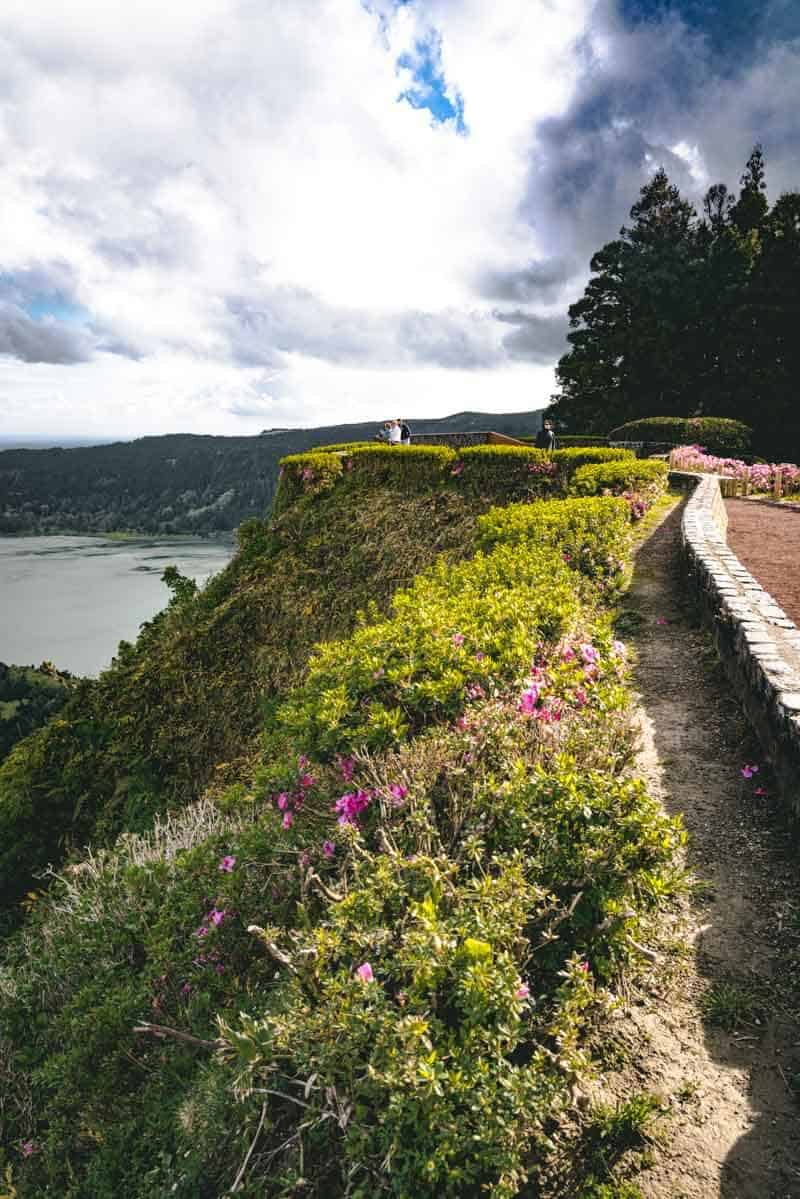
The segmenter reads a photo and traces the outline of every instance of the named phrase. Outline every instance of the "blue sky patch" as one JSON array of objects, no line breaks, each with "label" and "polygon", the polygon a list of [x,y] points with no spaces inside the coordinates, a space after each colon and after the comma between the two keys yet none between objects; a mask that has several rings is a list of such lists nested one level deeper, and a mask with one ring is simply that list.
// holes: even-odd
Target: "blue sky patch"
[{"label": "blue sky patch", "polygon": [[715,64],[718,70],[735,70],[745,65],[765,46],[800,36],[800,4],[795,0],[621,0],[620,13],[628,25],[635,25],[672,16],[678,17],[691,31],[705,36],[712,52],[721,60]]},{"label": "blue sky patch", "polygon": [[39,320],[44,317],[50,317],[64,323],[78,325],[87,323],[90,315],[86,309],[59,296],[51,295],[34,296],[24,304],[24,309],[32,319]]},{"label": "blue sky patch", "polygon": [[453,121],[457,132],[461,134],[467,134],[467,127],[464,120],[464,109],[463,100],[459,93],[449,95],[441,63],[441,43],[437,34],[433,33],[426,39],[415,43],[414,53],[401,55],[398,61],[398,66],[412,72],[414,84],[400,94],[397,101],[406,101],[416,108],[427,108],[438,123]]}]

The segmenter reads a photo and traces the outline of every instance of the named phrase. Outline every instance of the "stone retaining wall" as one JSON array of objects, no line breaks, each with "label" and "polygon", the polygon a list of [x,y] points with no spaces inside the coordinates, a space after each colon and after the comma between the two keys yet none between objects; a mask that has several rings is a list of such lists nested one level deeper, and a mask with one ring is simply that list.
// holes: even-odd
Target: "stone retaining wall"
[{"label": "stone retaining wall", "polygon": [[683,545],[691,584],[730,682],[757,735],[765,755],[773,769],[781,795],[795,818],[800,820],[800,631],[729,549],[726,539],[727,515],[716,476],[670,472],[670,482],[693,491],[684,510],[682,525]]}]

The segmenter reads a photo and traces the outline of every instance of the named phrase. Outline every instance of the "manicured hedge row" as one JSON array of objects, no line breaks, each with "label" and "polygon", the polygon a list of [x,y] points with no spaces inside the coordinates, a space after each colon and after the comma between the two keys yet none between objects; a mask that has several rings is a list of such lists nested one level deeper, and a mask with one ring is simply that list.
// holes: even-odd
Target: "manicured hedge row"
[{"label": "manicured hedge row", "polygon": [[617,495],[627,492],[646,494],[651,501],[665,489],[669,468],[667,463],[659,459],[630,460],[582,466],[575,471],[570,484],[570,494],[587,496],[602,494],[605,490]]},{"label": "manicured hedge row", "polygon": [[478,519],[478,543],[486,551],[499,544],[516,545],[526,542],[555,549],[572,566],[594,579],[614,579],[619,581],[630,548],[632,535],[629,505],[621,498],[601,496],[597,497],[547,501],[536,504],[521,504],[493,508]]},{"label": "manicured hedge row", "polygon": [[424,445],[392,446],[380,443],[361,443],[342,449],[335,447],[288,456],[281,461],[278,487],[273,512],[277,515],[304,495],[313,495],[328,489],[344,478],[354,483],[377,482],[402,485],[406,488],[428,488],[447,484],[468,489],[476,494],[528,500],[552,494],[563,494],[574,471],[582,465],[635,458],[631,451],[624,449],[577,447],[548,452],[532,447],[497,445],[479,445],[455,451],[449,447]]},{"label": "manicured hedge row", "polygon": [[502,546],[455,567],[443,563],[417,578],[410,588],[395,595],[391,618],[362,627],[346,641],[324,644],[310,660],[305,684],[278,709],[268,748],[278,753],[287,740],[304,748],[302,752],[326,761],[359,748],[379,750],[396,745],[432,721],[452,720],[460,713],[468,686],[507,685],[524,670],[540,642],[552,643],[568,633],[579,615],[580,601],[575,575],[555,550],[529,543]]},{"label": "manicured hedge row", "polygon": [[726,454],[748,451],[753,430],[749,426],[739,421],[722,418],[708,417],[681,418],[677,417],[653,417],[629,422],[611,431],[608,438],[615,441],[639,441],[679,445],[700,444],[711,453]]}]

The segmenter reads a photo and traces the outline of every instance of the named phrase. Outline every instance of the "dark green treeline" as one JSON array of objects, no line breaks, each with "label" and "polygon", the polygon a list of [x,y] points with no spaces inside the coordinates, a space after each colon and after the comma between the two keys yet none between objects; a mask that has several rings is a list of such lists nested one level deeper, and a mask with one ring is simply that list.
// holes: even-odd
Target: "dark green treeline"
[{"label": "dark green treeline", "polygon": [[592,276],[581,299],[570,307],[570,348],[556,368],[561,393],[554,398],[553,413],[570,431],[604,433],[629,420],[643,417],[702,415],[740,419],[754,427],[754,449],[765,456],[781,460],[800,457],[800,405],[796,393],[800,371],[800,287],[800,192],[783,193],[770,209],[761,147],[756,145],[747,163],[737,197],[721,182],[711,187],[705,195],[701,217],[660,169],[643,188],[618,239],[605,244],[591,259]]}]

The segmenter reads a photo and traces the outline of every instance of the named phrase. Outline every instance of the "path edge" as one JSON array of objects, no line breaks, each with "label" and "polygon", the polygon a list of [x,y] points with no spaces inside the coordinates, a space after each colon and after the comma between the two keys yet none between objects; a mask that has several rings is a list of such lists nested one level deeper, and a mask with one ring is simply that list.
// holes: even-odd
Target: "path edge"
[{"label": "path edge", "polygon": [[727,545],[727,515],[717,475],[670,471],[670,483],[691,493],[685,505],[681,526],[682,548],[690,585],[734,693],[753,728],[774,774],[780,796],[793,820],[800,822],[800,629],[788,618],[773,598],[743,566]]}]

